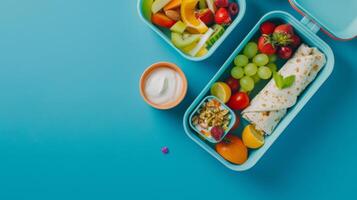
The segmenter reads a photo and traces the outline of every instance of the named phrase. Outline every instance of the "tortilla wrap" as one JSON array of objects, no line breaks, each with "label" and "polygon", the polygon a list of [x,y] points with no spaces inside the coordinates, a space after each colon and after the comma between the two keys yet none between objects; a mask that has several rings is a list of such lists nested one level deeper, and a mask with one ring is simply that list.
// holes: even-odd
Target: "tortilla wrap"
[{"label": "tortilla wrap", "polygon": [[284,77],[295,75],[295,81],[289,88],[279,89],[276,85],[274,79],[271,79],[268,83],[252,100],[250,104],[246,109],[242,111],[243,118],[247,120],[254,125],[255,125],[256,129],[263,131],[267,134],[270,135],[279,122],[284,116],[289,108],[295,105],[297,98],[308,85],[310,83],[314,80],[316,76],[326,62],[325,55],[316,48],[311,48],[304,44],[302,44],[296,51],[293,57],[287,61],[283,67],[278,72]]}]

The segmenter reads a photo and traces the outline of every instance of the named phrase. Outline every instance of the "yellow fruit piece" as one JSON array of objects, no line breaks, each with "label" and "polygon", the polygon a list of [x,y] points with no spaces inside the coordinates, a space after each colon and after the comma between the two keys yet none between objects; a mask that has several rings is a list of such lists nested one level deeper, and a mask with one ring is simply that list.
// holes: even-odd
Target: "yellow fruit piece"
[{"label": "yellow fruit piece", "polygon": [[[193,51],[191,50],[195,48],[198,43],[199,42],[194,42],[196,43],[193,43],[185,47],[181,48],[182,52],[186,53],[184,54],[189,54],[189,52]],[[205,55],[206,53],[207,55],[208,49],[206,48],[207,46],[206,44],[204,47],[200,49],[200,51],[194,56],[196,57],[200,57]]]},{"label": "yellow fruit piece", "polygon": [[206,32],[208,29],[208,28],[202,21],[197,18],[196,18],[195,14],[196,6],[199,1],[200,0],[182,0],[181,7],[181,17],[183,21],[188,27],[187,26],[187,31],[191,33],[198,33],[202,34]]},{"label": "yellow fruit piece", "polygon": [[171,0],[171,2],[167,4],[164,8],[164,11],[175,9],[179,7],[181,5],[182,1],[183,0]]},{"label": "yellow fruit piece", "polygon": [[244,144],[249,148],[256,149],[261,147],[264,143],[264,139],[263,132],[256,130],[254,126],[250,124],[245,127],[242,133],[242,139]]},{"label": "yellow fruit piece", "polygon": [[196,43],[193,43],[185,47],[181,48],[182,51],[187,54],[193,49],[194,49],[198,42],[194,42]]},{"label": "yellow fruit piece", "polygon": [[208,50],[208,49],[204,47],[205,48],[200,49],[200,51],[194,56],[197,57],[201,57],[207,54]]},{"label": "yellow fruit piece", "polygon": [[231,90],[229,86],[226,83],[222,82],[217,82],[213,84],[211,88],[211,94],[215,96],[219,99],[224,103],[228,102],[228,101],[230,98],[231,94]]}]

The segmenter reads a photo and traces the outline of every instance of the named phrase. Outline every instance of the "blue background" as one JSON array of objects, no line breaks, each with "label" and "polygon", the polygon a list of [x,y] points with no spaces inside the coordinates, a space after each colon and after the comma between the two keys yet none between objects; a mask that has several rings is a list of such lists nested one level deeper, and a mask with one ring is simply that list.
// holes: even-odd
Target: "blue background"
[{"label": "blue background", "polygon": [[[136,1],[106,0],[102,1],[66,0],[1,0],[0,8],[0,199],[198,199],[283,199],[346,198],[356,191],[357,166],[356,145],[357,137],[356,104],[357,100],[356,65],[357,40],[346,42],[335,41],[319,32],[320,37],[330,45],[335,54],[335,68],[331,76],[256,166],[248,171],[239,174],[226,168],[209,155],[186,136],[182,126],[182,118],[185,110],[234,49],[262,15],[271,10],[285,10],[300,19],[300,15],[284,0],[272,0],[268,1],[248,0],[246,14],[243,20],[211,58],[202,62],[193,62],[183,59],[139,19],[136,9]],[[138,85],[140,75],[147,66],[158,61],[170,61],[179,65],[186,74],[189,84],[188,96],[177,108],[167,111],[154,110],[143,102],[139,94]],[[160,150],[162,146],[168,146],[172,152],[164,156]]]}]

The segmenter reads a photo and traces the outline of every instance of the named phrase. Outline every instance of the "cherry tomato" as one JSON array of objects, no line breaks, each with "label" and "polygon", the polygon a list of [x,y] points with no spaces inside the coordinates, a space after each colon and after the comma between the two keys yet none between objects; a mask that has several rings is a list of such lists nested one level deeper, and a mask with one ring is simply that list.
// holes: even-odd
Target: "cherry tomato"
[{"label": "cherry tomato", "polygon": [[292,39],[292,44],[290,45],[294,48],[298,47],[299,46],[301,42],[300,38],[296,35],[293,35],[291,39]]},{"label": "cherry tomato", "polygon": [[241,110],[245,108],[249,105],[250,101],[249,96],[244,92],[238,92],[234,94],[230,97],[230,99],[227,104],[231,109],[236,110]]},{"label": "cherry tomato", "polygon": [[239,88],[239,81],[231,76],[224,82],[226,82],[233,92],[238,90]]},{"label": "cherry tomato", "polygon": [[218,24],[222,24],[227,25],[231,23],[231,18],[228,11],[226,11],[228,10],[224,8],[220,8],[216,11],[215,16],[215,22]]},{"label": "cherry tomato", "polygon": [[235,113],[236,119],[236,120],[232,127],[230,131],[234,131],[235,130],[239,127],[240,123],[240,119],[238,115],[236,114]]},{"label": "cherry tomato", "polygon": [[283,46],[285,47],[280,47],[278,51],[278,54],[280,58],[284,59],[288,59],[292,56],[292,52],[293,52],[291,47],[287,46]]}]

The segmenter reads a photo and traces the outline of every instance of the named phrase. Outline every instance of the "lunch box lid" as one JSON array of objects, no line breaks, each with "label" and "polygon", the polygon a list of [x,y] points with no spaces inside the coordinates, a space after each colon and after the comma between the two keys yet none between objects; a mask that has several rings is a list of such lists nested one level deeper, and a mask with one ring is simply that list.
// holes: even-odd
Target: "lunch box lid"
[{"label": "lunch box lid", "polygon": [[347,40],[352,39],[357,36],[357,11],[356,13],[357,5],[357,0],[338,0],[340,1],[332,0],[317,1],[305,0],[289,0],[290,3],[294,9],[295,9],[303,15],[305,15],[310,19],[316,23],[320,25],[324,32],[325,32],[330,36],[335,39]]}]

